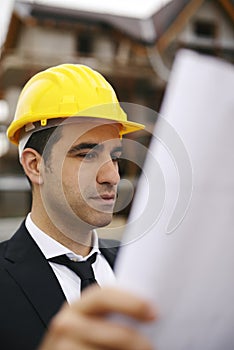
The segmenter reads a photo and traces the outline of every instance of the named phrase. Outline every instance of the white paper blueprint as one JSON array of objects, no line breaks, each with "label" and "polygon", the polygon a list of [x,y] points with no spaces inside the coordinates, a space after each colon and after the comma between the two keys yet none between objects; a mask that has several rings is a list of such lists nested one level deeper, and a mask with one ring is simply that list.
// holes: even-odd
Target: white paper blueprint
[{"label": "white paper blueprint", "polygon": [[234,160],[234,67],[227,63],[188,51],[181,51],[176,59],[160,114],[164,118],[159,118],[139,185],[123,241],[123,245],[117,262],[116,271],[119,286],[152,300],[159,312],[159,320],[151,326],[143,327],[139,325],[151,338],[157,350],[234,350],[234,344]]}]

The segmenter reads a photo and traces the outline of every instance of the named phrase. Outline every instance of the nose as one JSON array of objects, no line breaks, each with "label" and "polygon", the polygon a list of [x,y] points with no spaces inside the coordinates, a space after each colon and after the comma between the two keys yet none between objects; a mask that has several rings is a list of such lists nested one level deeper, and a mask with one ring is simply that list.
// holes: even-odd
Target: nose
[{"label": "nose", "polygon": [[112,161],[113,160],[109,160],[102,164],[97,173],[97,182],[100,184],[107,183],[112,185],[116,185],[119,183],[120,179],[118,164],[117,163]]}]

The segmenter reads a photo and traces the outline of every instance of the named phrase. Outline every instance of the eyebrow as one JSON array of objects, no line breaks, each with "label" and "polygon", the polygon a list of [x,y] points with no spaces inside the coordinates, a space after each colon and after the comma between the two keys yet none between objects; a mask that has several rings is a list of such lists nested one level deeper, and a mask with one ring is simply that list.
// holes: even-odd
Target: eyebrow
[{"label": "eyebrow", "polygon": [[[71,155],[77,152],[84,150],[90,150],[94,148],[97,150],[103,150],[104,146],[103,144],[93,143],[81,143],[74,146],[72,146],[68,152],[69,155]],[[121,154],[123,149],[122,146],[117,146],[115,147],[114,147],[111,153],[116,152],[121,152]]]},{"label": "eyebrow", "polygon": [[82,143],[78,144],[74,146],[72,146],[68,152],[68,154],[71,154],[76,152],[79,151],[87,149],[93,149],[93,148],[101,146],[102,145],[100,145],[96,143]]}]

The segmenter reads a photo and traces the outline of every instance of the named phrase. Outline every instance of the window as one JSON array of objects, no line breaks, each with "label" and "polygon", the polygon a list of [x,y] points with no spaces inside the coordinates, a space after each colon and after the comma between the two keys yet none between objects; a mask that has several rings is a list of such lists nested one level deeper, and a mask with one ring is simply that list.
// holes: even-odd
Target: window
[{"label": "window", "polygon": [[205,38],[213,39],[216,38],[217,34],[217,26],[215,22],[208,20],[198,20],[194,22],[194,32],[198,37]]},{"label": "window", "polygon": [[93,33],[89,31],[85,32],[83,32],[79,33],[77,40],[77,51],[81,53],[82,54],[91,54],[93,50]]}]

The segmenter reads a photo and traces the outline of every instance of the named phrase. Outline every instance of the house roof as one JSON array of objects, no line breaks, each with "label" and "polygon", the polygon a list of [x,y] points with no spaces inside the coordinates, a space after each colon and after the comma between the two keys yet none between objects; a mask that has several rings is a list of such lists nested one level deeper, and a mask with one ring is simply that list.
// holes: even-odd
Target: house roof
[{"label": "house roof", "polygon": [[[185,23],[189,16],[193,14],[195,9],[201,5],[206,0],[171,0],[149,17],[145,18],[139,18],[129,17],[108,13],[94,12],[60,7],[21,0],[16,0],[15,11],[22,17],[32,17],[40,19],[53,19],[56,21],[66,21],[78,23],[81,22],[91,23],[108,26],[117,29],[133,39],[145,45],[153,45],[159,42],[159,46],[164,47],[168,41],[167,34],[170,30],[175,32],[181,28]],[[234,0],[213,0],[222,5],[224,9],[232,20],[234,23]],[[177,26],[175,30],[175,23],[177,23]]]},{"label": "house roof", "polygon": [[109,26],[121,31],[135,40],[144,44],[149,45],[154,44],[174,19],[188,2],[188,0],[169,0],[166,5],[162,7],[151,16],[147,17],[139,18],[116,15],[117,14],[94,12],[60,7],[25,1],[23,0],[16,0],[16,10],[22,17],[31,16],[40,19],[53,19],[57,21],[83,22],[90,23],[96,23]]},{"label": "house roof", "polygon": [[49,6],[53,6],[65,8],[69,8],[74,10],[91,12],[96,13],[105,13],[111,15],[115,15],[139,18],[144,18],[149,17],[156,12],[171,0],[144,0],[146,1],[138,0],[131,1],[121,0],[116,1],[110,0],[104,0],[100,1],[94,0],[65,0],[22,0],[25,2],[37,4],[45,4]]},{"label": "house roof", "polygon": [[92,23],[102,25],[109,26],[110,28],[114,28],[122,32],[131,37],[135,40],[139,41],[143,43],[151,43],[155,42],[156,38],[156,34],[154,26],[150,18],[137,18],[97,12],[93,12],[53,6],[46,5],[42,4],[32,3],[25,2],[21,0],[16,0],[16,11],[23,17],[27,16],[31,16],[40,19],[53,19],[57,21],[67,21],[79,23],[80,22]]}]

